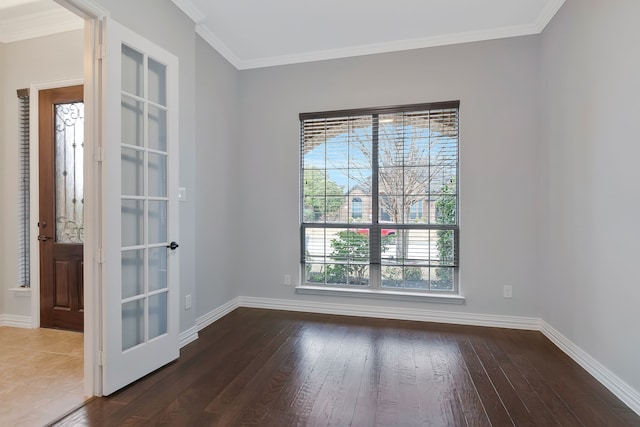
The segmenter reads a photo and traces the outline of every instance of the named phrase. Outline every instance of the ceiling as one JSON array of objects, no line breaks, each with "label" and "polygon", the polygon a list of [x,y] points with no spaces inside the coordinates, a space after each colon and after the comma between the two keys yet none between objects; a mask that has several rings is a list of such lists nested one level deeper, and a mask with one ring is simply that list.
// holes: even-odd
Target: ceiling
[{"label": "ceiling", "polygon": [[171,0],[196,23],[196,32],[239,69],[245,69],[412,49],[540,33],[566,0],[314,0]]},{"label": "ceiling", "polygon": [[8,43],[83,28],[83,20],[76,15],[63,8],[52,0],[0,0],[0,43]]},{"label": "ceiling", "polygon": [[[197,33],[238,69],[246,69],[388,52],[535,34],[540,33],[566,0],[286,0],[171,0],[194,21]],[[0,42],[6,43],[59,32],[82,28],[83,21],[72,13],[67,11],[52,0],[0,0]]]}]

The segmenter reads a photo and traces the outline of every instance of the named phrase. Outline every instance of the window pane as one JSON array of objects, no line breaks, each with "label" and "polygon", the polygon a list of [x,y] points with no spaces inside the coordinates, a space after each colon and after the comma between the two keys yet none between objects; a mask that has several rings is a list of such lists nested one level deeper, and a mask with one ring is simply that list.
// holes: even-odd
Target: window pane
[{"label": "window pane", "polygon": [[122,45],[121,63],[122,75],[121,82],[122,90],[127,93],[139,96],[143,96],[144,85],[143,78],[143,54],[127,46]]},{"label": "window pane", "polygon": [[121,211],[122,232],[121,230],[122,247],[135,246],[144,244],[144,202],[140,200],[122,200]]},{"label": "window pane", "polygon": [[122,143],[130,145],[140,146],[144,146],[144,107],[143,103],[123,95],[121,103],[121,131]]},{"label": "window pane", "polygon": [[121,190],[123,195],[134,196],[142,196],[144,193],[144,151],[133,149],[123,147],[121,150]]},{"label": "window pane", "polygon": [[166,106],[166,66],[150,58],[148,60],[148,76],[149,80],[148,97],[150,101],[161,105]]},{"label": "window pane", "polygon": [[151,339],[167,333],[167,292],[163,292],[149,297],[149,339]]},{"label": "window pane", "polygon": [[144,250],[134,250],[130,251],[123,251],[121,256],[122,298],[124,299],[139,295],[144,292]]},{"label": "window pane", "polygon": [[154,106],[150,105],[148,107],[148,148],[165,152],[167,149],[167,112],[164,110]]},{"label": "window pane", "polygon": [[145,338],[144,306],[145,300],[143,299],[133,301],[122,304],[122,349],[123,351],[135,346],[144,342]]},{"label": "window pane", "polygon": [[163,243],[167,242],[167,201],[148,201],[149,209],[149,213],[148,217],[149,227],[149,232],[148,243],[151,244]]},{"label": "window pane", "polygon": [[312,277],[314,282],[320,282],[321,276],[325,274],[327,283],[348,283],[362,285],[367,285],[369,280],[369,270],[368,266],[370,262],[369,239],[369,230],[365,228],[336,229],[306,228],[305,233],[305,258],[313,270],[306,268],[307,279]]},{"label": "window pane", "polygon": [[149,256],[148,265],[148,270],[149,278],[148,285],[149,291],[153,291],[167,288],[167,249],[164,247],[156,247],[154,248],[149,248],[148,252]]},{"label": "window pane", "polygon": [[148,183],[149,181],[148,195],[152,197],[167,197],[167,155],[163,154],[150,153],[148,155]]},{"label": "window pane", "polygon": [[67,103],[55,105],[55,190],[56,242],[78,244],[84,241],[84,216],[83,171],[84,137],[84,103]]}]

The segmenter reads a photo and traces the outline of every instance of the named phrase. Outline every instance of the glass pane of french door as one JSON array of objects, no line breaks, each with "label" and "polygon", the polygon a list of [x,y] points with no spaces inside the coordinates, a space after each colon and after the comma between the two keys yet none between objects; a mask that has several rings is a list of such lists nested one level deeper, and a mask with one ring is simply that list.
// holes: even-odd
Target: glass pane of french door
[{"label": "glass pane of french door", "polygon": [[122,333],[122,352],[167,334],[168,328],[167,229],[168,179],[166,66],[143,53],[123,44],[121,52],[122,68],[121,119],[121,219],[122,231],[121,256],[122,276],[121,293]]}]

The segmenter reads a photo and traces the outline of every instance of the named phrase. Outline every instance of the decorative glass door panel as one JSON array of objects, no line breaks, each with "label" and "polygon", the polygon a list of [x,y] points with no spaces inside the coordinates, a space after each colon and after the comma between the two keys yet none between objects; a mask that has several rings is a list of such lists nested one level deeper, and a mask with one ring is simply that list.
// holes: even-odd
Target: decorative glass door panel
[{"label": "decorative glass door panel", "polygon": [[122,166],[121,170],[122,270],[121,298],[122,314],[122,350],[125,351],[167,333],[167,274],[166,255],[168,243],[167,236],[167,176],[168,159],[167,142],[166,65],[154,60],[143,53],[122,44],[122,83],[121,104],[122,113],[121,156]]},{"label": "decorative glass door panel", "polygon": [[83,186],[84,119],[84,102],[78,102],[55,104],[55,114],[55,208],[56,222],[55,227],[56,243],[82,244],[84,240],[84,226],[83,207],[84,203]]}]

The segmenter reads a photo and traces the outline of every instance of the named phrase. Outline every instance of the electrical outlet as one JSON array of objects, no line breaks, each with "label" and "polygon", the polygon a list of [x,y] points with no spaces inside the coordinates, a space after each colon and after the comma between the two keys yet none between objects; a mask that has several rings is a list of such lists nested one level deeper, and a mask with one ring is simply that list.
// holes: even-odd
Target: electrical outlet
[{"label": "electrical outlet", "polygon": [[504,298],[512,298],[512,286],[504,286],[503,290],[503,294]]},{"label": "electrical outlet", "polygon": [[292,276],[289,274],[285,274],[284,277],[284,285],[289,286],[292,284]]},{"label": "electrical outlet", "polygon": [[185,310],[187,310],[191,309],[192,305],[192,298],[191,294],[187,294],[185,297]]}]

